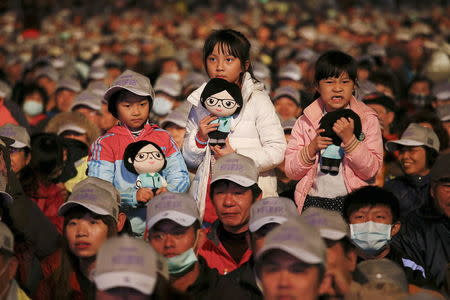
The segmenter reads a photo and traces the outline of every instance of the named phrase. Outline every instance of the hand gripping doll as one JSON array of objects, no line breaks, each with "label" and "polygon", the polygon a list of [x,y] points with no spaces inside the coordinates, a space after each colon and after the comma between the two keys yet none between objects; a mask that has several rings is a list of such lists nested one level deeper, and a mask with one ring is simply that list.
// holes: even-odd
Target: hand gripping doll
[{"label": "hand gripping doll", "polygon": [[364,136],[362,132],[361,121],[359,116],[353,111],[349,109],[341,109],[327,113],[320,119],[320,129],[325,129],[325,131],[321,133],[321,136],[329,137],[332,138],[332,144],[325,148],[321,154],[321,171],[324,173],[328,173],[331,175],[336,176],[339,172],[340,164],[344,155],[344,150],[340,146],[342,141],[333,130],[332,128],[335,122],[342,117],[347,118],[352,118],[354,122],[354,133],[358,140],[363,140]]},{"label": "hand gripping doll", "polygon": [[214,131],[209,133],[209,144],[212,146],[218,145],[222,147],[225,145],[225,141],[230,131],[230,127],[233,116],[238,114],[243,104],[243,100],[239,86],[220,78],[212,78],[206,85],[201,95],[201,104],[213,115],[218,117],[217,119],[212,121],[211,123],[218,123],[219,127]]},{"label": "hand gripping doll", "polygon": [[138,175],[136,182],[136,188],[151,188],[155,193],[157,189],[167,186],[167,182],[160,173],[166,167],[166,159],[160,147],[154,143],[149,141],[140,141],[129,144],[125,150],[123,159],[126,169],[131,172]]}]

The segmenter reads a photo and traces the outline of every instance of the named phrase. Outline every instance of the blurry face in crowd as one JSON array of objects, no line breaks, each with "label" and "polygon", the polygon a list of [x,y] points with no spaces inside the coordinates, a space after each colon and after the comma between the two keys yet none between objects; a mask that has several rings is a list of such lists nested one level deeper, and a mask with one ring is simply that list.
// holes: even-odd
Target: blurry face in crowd
[{"label": "blurry face in crowd", "polygon": [[227,231],[234,233],[242,233],[248,229],[248,222],[250,214],[250,208],[253,202],[253,194],[250,188],[243,187],[231,181],[222,181],[215,186],[212,195],[212,201],[219,219]]},{"label": "blurry face in crowd", "polygon": [[377,83],[375,86],[376,91],[381,93],[392,98],[396,98],[395,97],[393,90],[390,87],[383,84]]},{"label": "blurry face in crowd", "polygon": [[[34,92],[27,95],[26,96],[23,102],[23,107],[25,106],[28,101],[33,101],[39,103],[44,104],[44,100],[42,98],[41,94],[38,92]],[[42,111],[40,112],[43,112],[43,108],[42,106]]]},{"label": "blurry face in crowd", "polygon": [[269,300],[289,299],[292,300],[310,300],[317,299],[319,290],[320,280],[320,272],[318,266],[308,264],[281,250],[272,250],[263,256],[259,273],[263,287],[264,295],[264,299]]},{"label": "blurry face in crowd", "polygon": [[148,295],[143,294],[136,290],[131,288],[127,288],[123,287],[125,288],[116,288],[105,291],[103,291],[97,290],[95,299],[100,300],[145,300],[150,299]]},{"label": "blurry face in crowd", "polygon": [[70,111],[70,106],[71,106],[76,95],[77,94],[73,91],[67,89],[63,89],[63,90],[58,91],[56,95],[56,105],[58,109],[62,112],[66,112]]},{"label": "blurry face in crowd", "polygon": [[126,93],[124,97],[117,104],[117,112],[119,120],[121,121],[131,129],[136,130],[140,129],[143,125],[148,119],[150,107],[149,100],[145,97],[130,93]]},{"label": "blurry face in crowd", "polygon": [[240,59],[230,54],[227,50],[225,45],[216,44],[214,48],[212,53],[207,57],[206,62],[206,67],[209,78],[221,78],[226,80],[229,82],[239,84],[240,74],[244,71],[242,68],[242,63]]},{"label": "blurry face in crowd", "polygon": [[427,175],[430,171],[426,164],[426,151],[423,147],[419,146],[404,146],[399,149],[399,160],[403,170],[407,175],[414,175],[423,176]]},{"label": "blurry face in crowd", "polygon": [[353,212],[349,217],[349,224],[356,224],[365,223],[370,221],[383,224],[389,225],[393,225],[391,231],[391,236],[396,235],[400,229],[400,223],[393,224],[393,216],[390,207],[382,205],[378,205],[374,206],[368,206],[361,208],[358,210]]},{"label": "blurry face in crowd", "polygon": [[287,97],[280,97],[274,102],[274,106],[277,113],[280,117],[281,119],[286,120],[293,118],[296,118],[301,114],[302,110],[291,98]]},{"label": "blurry face in crowd", "polygon": [[96,255],[100,247],[107,238],[108,236],[108,227],[102,220],[93,218],[90,214],[86,214],[81,218],[74,218],[70,220],[65,228],[65,236],[68,242],[70,251],[76,256],[80,258],[88,258]]},{"label": "blurry face in crowd", "polygon": [[184,127],[181,127],[173,123],[169,123],[171,124],[166,125],[164,129],[168,131],[174,140],[180,150],[182,148],[184,140],[184,137],[186,130]]},{"label": "blurry face in crowd", "polygon": [[148,238],[151,245],[157,252],[167,258],[179,255],[191,248],[196,248],[197,234],[193,226],[186,227],[182,226],[175,222],[167,219],[157,222],[150,230],[148,234]]},{"label": "blurry face in crowd", "polygon": [[448,217],[450,217],[450,182],[438,182],[433,185],[431,190],[431,194],[433,197],[435,201],[437,207]]},{"label": "blurry face in crowd", "polygon": [[395,114],[393,112],[389,111],[383,106],[379,104],[366,104],[370,107],[376,112],[381,126],[382,130],[388,130],[394,119]]},{"label": "blurry face in crowd", "polygon": [[54,91],[55,91],[57,82],[56,82],[45,76],[41,76],[37,81],[37,84],[46,90],[48,95],[53,95]]},{"label": "blurry face in crowd", "polygon": [[346,72],[340,75],[339,78],[331,78],[323,79],[318,83],[317,90],[320,94],[325,106],[326,111],[330,112],[339,109],[345,108],[349,104],[354,88],[354,82],[349,77]]},{"label": "blurry face in crowd", "polygon": [[161,67],[161,74],[170,74],[174,73],[176,74],[180,72],[181,71],[176,61],[174,60],[168,60],[164,62]]},{"label": "blurry face in crowd", "polygon": [[413,83],[410,88],[409,90],[409,94],[420,95],[429,95],[431,94],[431,90],[429,85],[427,81],[418,81],[414,83]]},{"label": "blurry face in crowd", "polygon": [[25,148],[13,148],[11,147],[9,151],[10,155],[11,165],[13,172],[17,174],[20,170],[21,170],[27,165],[28,165],[31,159],[31,154],[29,153],[27,154],[24,149]]},{"label": "blurry face in crowd", "polygon": [[99,123],[99,128],[102,130],[106,131],[113,127],[118,121],[108,110],[108,106],[106,103],[102,103],[101,113],[101,117]]},{"label": "blurry face in crowd", "polygon": [[101,112],[90,108],[86,106],[82,105],[84,106],[79,106],[73,111],[76,111],[82,114],[93,124],[99,127],[100,125],[101,116]]}]

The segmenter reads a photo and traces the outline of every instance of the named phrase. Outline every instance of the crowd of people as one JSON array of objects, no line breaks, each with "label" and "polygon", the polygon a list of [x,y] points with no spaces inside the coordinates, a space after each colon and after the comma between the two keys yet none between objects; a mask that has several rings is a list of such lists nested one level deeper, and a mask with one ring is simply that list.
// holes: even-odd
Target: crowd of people
[{"label": "crowd of people", "polygon": [[0,299],[378,299],[448,299],[450,288],[450,7],[435,5],[422,9],[371,6],[370,1],[340,7],[336,1],[304,1],[250,1],[252,5],[231,1],[207,7],[191,1],[156,1],[150,5],[117,0],[107,9],[83,14],[81,9],[64,9],[44,14],[40,26],[30,27],[15,9],[0,16]]}]

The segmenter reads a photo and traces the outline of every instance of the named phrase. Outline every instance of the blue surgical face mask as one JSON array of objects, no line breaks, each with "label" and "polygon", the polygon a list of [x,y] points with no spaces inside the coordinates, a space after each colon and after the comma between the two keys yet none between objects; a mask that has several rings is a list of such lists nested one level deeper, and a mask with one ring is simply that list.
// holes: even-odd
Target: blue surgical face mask
[{"label": "blue surgical face mask", "polygon": [[183,273],[191,267],[194,263],[198,261],[197,257],[194,252],[193,248],[191,248],[179,255],[172,257],[167,258],[169,273],[172,275],[182,274]]},{"label": "blue surgical face mask", "polygon": [[42,113],[44,108],[43,103],[35,100],[33,99],[29,99],[31,100],[26,100],[24,104],[23,105],[23,109],[26,114],[32,117],[38,115]]},{"label": "blue surgical face mask", "polygon": [[152,110],[156,115],[160,116],[164,116],[168,114],[172,111],[173,106],[173,102],[172,102],[164,97],[160,97],[159,96],[155,97],[152,108]]},{"label": "blue surgical face mask", "polygon": [[386,248],[387,244],[391,239],[391,231],[392,225],[373,222],[369,221],[364,223],[354,224],[350,224],[351,240],[361,249],[366,253],[370,255],[375,255],[379,253]]}]

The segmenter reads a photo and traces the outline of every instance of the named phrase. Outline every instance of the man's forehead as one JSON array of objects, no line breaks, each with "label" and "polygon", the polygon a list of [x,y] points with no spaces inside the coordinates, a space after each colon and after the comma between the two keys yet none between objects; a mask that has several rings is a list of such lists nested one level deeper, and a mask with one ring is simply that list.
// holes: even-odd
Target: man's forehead
[{"label": "man's forehead", "polygon": [[391,209],[390,207],[386,205],[378,204],[379,205],[361,207],[361,208],[355,211],[354,213],[368,213],[385,212],[391,214]]}]

